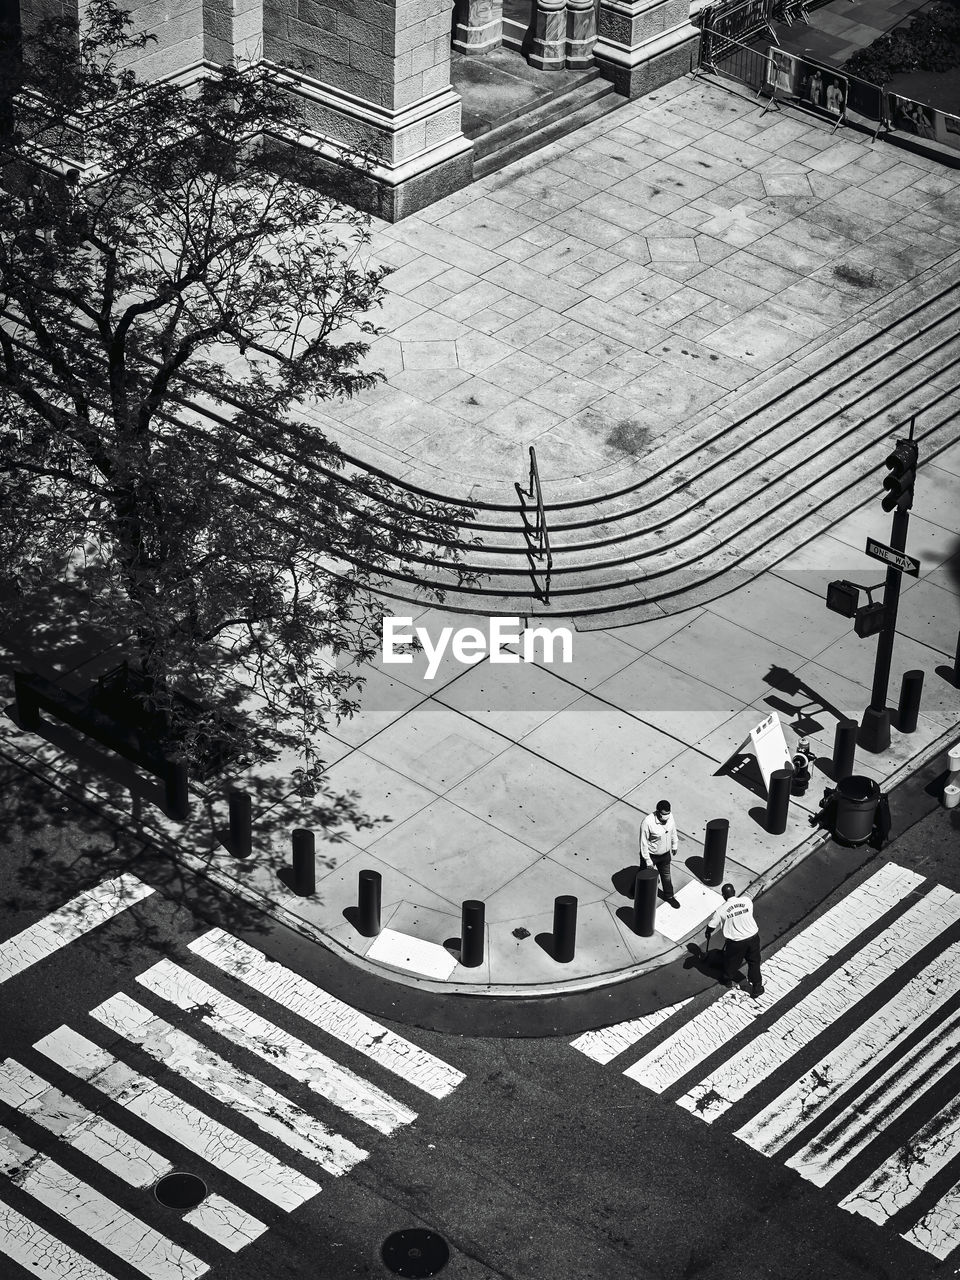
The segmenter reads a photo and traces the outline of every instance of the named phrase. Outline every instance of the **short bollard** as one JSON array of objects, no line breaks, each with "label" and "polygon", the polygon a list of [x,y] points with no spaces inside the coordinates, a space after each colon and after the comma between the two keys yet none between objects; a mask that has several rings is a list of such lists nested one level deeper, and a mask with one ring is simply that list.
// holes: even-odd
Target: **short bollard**
[{"label": "short bollard", "polygon": [[791,769],[778,769],[771,772],[766,812],[766,829],[769,834],[780,835],[786,831],[793,773]]},{"label": "short bollard", "polygon": [[461,950],[460,963],[465,967],[477,967],[483,962],[485,925],[485,903],[477,900],[464,900],[462,904],[461,933]]},{"label": "short bollard", "polygon": [[229,817],[229,851],[237,858],[246,858],[252,853],[252,800],[248,793],[235,790],[230,792],[228,797]]},{"label": "short bollard", "polygon": [[960,803],[960,786],[949,782],[944,788],[943,797],[943,806],[948,809],[952,809],[957,808]]},{"label": "short bollard", "polygon": [[716,885],[722,882],[724,874],[726,852],[729,828],[729,820],[722,818],[707,820],[704,844],[703,861],[703,882],[708,885]]},{"label": "short bollard", "polygon": [[833,779],[834,783],[852,775],[854,770],[858,728],[858,721],[854,719],[840,719],[837,723],[835,734],[833,756]]},{"label": "short bollard", "polygon": [[29,686],[29,677],[26,673],[14,672],[14,681],[16,714],[20,727],[26,731],[34,732],[39,730],[41,722],[39,708],[32,690]]},{"label": "short bollard", "polygon": [[181,761],[172,761],[167,764],[164,776],[164,808],[169,817],[179,821],[185,821],[189,815],[189,783],[187,765]]},{"label": "short bollard", "polygon": [[315,834],[311,829],[297,828],[292,833],[292,876],[294,892],[307,897],[316,892]]},{"label": "short bollard", "polygon": [[358,877],[358,929],[363,937],[376,937],[380,931],[382,879],[380,873],[372,870],[360,870]]},{"label": "short bollard", "polygon": [[897,727],[900,732],[908,734],[915,732],[917,728],[924,676],[923,670],[918,669],[908,671],[903,674],[898,709]]},{"label": "short bollard", "polygon": [[640,936],[649,937],[654,934],[657,899],[658,872],[653,867],[643,867],[638,870],[634,890],[634,932]]},{"label": "short bollard", "polygon": [[569,963],[574,957],[575,951],[578,899],[573,895],[561,895],[554,898],[553,939],[553,957],[558,963]]}]

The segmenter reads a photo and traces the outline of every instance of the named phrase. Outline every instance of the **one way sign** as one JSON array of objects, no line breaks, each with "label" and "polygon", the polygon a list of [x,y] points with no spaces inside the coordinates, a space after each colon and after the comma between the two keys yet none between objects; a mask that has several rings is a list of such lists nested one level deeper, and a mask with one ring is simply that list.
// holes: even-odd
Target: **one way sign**
[{"label": "one way sign", "polygon": [[868,537],[866,543],[866,555],[884,562],[903,572],[915,577],[919,577],[920,562],[912,557]]}]

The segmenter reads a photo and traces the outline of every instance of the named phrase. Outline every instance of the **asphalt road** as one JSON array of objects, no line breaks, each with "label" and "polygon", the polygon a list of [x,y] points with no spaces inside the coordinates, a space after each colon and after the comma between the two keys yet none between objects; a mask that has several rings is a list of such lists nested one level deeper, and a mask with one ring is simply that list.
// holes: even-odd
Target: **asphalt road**
[{"label": "asphalt road", "polygon": [[[170,868],[81,809],[13,773],[3,776],[3,858],[0,864],[0,941],[11,937],[123,864],[164,888],[0,986],[3,1052],[98,1111],[266,1225],[266,1233],[233,1255],[154,1202],[149,1189],[131,1187],[22,1113],[3,1105],[0,1125],[211,1266],[210,1274],[232,1280],[259,1280],[263,1276],[323,1280],[389,1276],[379,1251],[390,1233],[421,1227],[440,1234],[451,1248],[443,1277],[606,1280],[803,1280],[825,1274],[840,1280],[896,1280],[960,1274],[960,1252],[942,1263],[900,1238],[897,1218],[883,1227],[836,1205],[863,1172],[857,1165],[831,1189],[811,1185],[779,1160],[765,1157],[733,1136],[731,1123],[708,1124],[675,1103],[679,1088],[656,1095],[623,1074],[623,1061],[602,1065],[572,1048],[569,1036],[518,1038],[441,1034],[407,1022],[402,987],[388,1028],[465,1074],[446,1097],[432,1097],[336,1040],[306,1027],[295,1014],[206,966],[186,946],[215,923],[293,968],[303,945],[207,892],[195,897]],[[289,1213],[182,1147],[172,1137],[109,1103],[32,1047],[63,1024],[83,1034],[323,1188]],[[370,1153],[341,1177],[329,1176],[255,1126],[249,1116],[214,1100],[92,1018],[88,1011],[120,991],[128,994]],[[269,1061],[227,1044],[187,1011],[169,1008],[135,979],[162,958],[171,959],[282,1029],[315,1045],[417,1114],[389,1134],[340,1111]],[[889,859],[960,891],[959,815],[934,808],[830,896],[795,933]],[[17,1185],[16,1175],[0,1179],[0,1199],[119,1280],[142,1274]],[[330,989],[350,1000],[338,962],[314,956],[310,977],[321,984],[329,964]],[[931,1094],[930,1107],[942,1106],[958,1094],[958,1072],[949,1070]],[[682,1021],[717,1001],[720,993],[710,988],[693,997]],[[909,1108],[890,1131],[898,1142],[909,1137],[917,1117]],[[960,1178],[955,1164],[938,1175],[937,1191]],[[31,1274],[10,1263],[4,1280]]]}]

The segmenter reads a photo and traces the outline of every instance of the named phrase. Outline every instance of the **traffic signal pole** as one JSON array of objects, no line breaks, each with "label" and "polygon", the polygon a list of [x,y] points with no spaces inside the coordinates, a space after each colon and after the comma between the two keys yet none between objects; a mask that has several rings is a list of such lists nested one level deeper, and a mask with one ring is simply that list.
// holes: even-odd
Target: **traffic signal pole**
[{"label": "traffic signal pole", "polygon": [[[860,745],[872,754],[887,750],[890,745],[890,715],[887,703],[890,669],[894,645],[902,572],[893,566],[887,566],[883,597],[884,623],[878,639],[871,703],[865,710],[861,726]],[[910,511],[897,508],[893,517],[890,545],[896,551],[905,553]]]}]

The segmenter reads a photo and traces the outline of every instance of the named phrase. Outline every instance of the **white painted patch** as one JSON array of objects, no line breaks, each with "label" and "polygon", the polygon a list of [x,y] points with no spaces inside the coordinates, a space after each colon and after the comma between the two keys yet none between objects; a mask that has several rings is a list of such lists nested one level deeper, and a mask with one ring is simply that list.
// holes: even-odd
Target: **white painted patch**
[{"label": "white painted patch", "polygon": [[881,1224],[907,1206],[918,1197],[932,1178],[960,1155],[960,1098],[954,1098],[911,1137],[872,1174],[840,1202],[840,1207],[868,1218]]},{"label": "white painted patch", "polygon": [[[416,1119],[416,1113],[358,1075],[227,997],[205,982],[167,960],[162,960],[137,977],[137,983],[186,1012],[201,1018],[204,1024],[222,1035],[233,1044],[253,1052],[276,1068],[303,1083],[338,1107],[385,1135]],[[123,1035],[147,1012],[130,1002],[123,1006],[125,997],[117,996],[90,1013]]]},{"label": "white painted patch", "polygon": [[149,1187],[173,1168],[173,1163],[84,1106],[14,1060],[8,1058],[0,1067],[0,1100],[55,1134],[63,1141],[134,1187]]},{"label": "white painted patch", "polygon": [[17,1211],[0,1202],[0,1251],[32,1276],[42,1280],[115,1280],[108,1273],[60,1241]]},{"label": "white painted patch", "polygon": [[839,949],[845,946],[923,883],[923,877],[889,862],[770,957],[763,961],[764,994],[755,1000],[738,991],[729,992],[691,1020],[623,1073],[656,1092],[663,1092],[752,1025],[755,1020],[793,992],[802,980],[830,961]]},{"label": "white painted patch", "polygon": [[181,1145],[195,1157],[204,1160],[285,1211],[294,1209],[321,1190],[317,1183],[282,1164],[271,1155],[146,1077],[140,1075],[70,1028],[63,1026],[35,1044],[34,1048],[71,1073],[99,1090],[142,1120]]},{"label": "white painted patch", "polygon": [[18,1187],[125,1262],[152,1280],[195,1280],[209,1270],[208,1265],[162,1235],[50,1159],[45,1157],[4,1128],[0,1126],[0,1171]]},{"label": "white painted patch", "polygon": [[457,967],[458,961],[444,946],[384,927],[367,950],[366,955],[370,958],[386,964],[438,980],[448,980]]},{"label": "white painted patch", "polygon": [[862,1094],[856,1096],[849,1106],[786,1163],[810,1182],[823,1186],[922,1095],[956,1066],[960,1039],[960,1010],[916,1044],[910,1052],[898,1060]]},{"label": "white painted patch", "polygon": [[655,921],[656,931],[676,942],[685,938],[708,920],[723,901],[722,895],[696,881],[691,881],[680,888],[675,895],[680,905],[679,910],[663,902],[658,904]]},{"label": "white painted patch", "polygon": [[123,996],[112,1010],[115,1026],[125,1025],[123,1034],[168,1069],[175,1072],[219,1102],[232,1108],[266,1132],[334,1176],[341,1176],[366,1157],[368,1152],[331,1130],[322,1122],[259,1080],[241,1071],[192,1038]]},{"label": "white painted patch", "polygon": [[219,929],[213,929],[189,945],[190,950],[228,974],[251,987],[405,1080],[437,1098],[449,1095],[465,1078],[464,1073],[398,1035],[279,963],[269,960],[264,954]]},{"label": "white painted patch", "polygon": [[866,1073],[897,1048],[901,1040],[960,990],[960,943],[956,943],[944,951],[841,1043],[734,1134],[763,1155],[772,1155],[816,1119],[823,1109],[848,1090]]},{"label": "white painted patch", "polygon": [[919,950],[960,919],[960,896],[939,885],[890,925],[886,931],[858,951],[853,958],[819,984],[816,989],[678,1100],[678,1104],[710,1124],[894,973]]},{"label": "white painted patch", "polygon": [[268,1229],[266,1225],[216,1193],[209,1194],[200,1205],[183,1215],[183,1220],[233,1252],[237,1252],[259,1237]]},{"label": "white painted patch", "polygon": [[100,884],[86,891],[0,945],[0,982],[7,981],[123,911],[155,891],[131,874],[124,874]]},{"label": "white painted patch", "polygon": [[692,1002],[693,997],[641,1017],[584,1033],[572,1042],[571,1046],[600,1064],[606,1064]]}]

